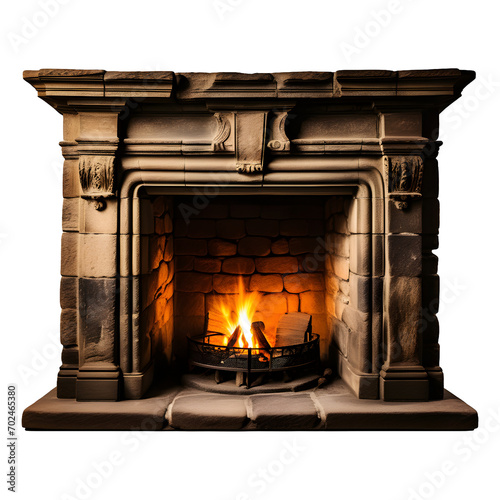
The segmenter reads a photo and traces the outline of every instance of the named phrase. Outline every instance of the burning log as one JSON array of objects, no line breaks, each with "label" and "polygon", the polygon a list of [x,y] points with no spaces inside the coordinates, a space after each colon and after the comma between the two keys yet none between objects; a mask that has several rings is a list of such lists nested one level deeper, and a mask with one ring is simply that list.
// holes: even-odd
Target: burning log
[{"label": "burning log", "polygon": [[[231,348],[235,345],[238,340],[238,339],[242,334],[242,330],[240,326],[238,324],[235,329],[229,340],[227,344],[227,348]],[[242,340],[244,344],[247,344],[243,336]]]},{"label": "burning log", "polygon": [[268,349],[272,348],[264,334],[265,326],[261,320],[257,322],[253,322],[251,326],[251,330],[252,334],[258,342],[260,348]]},{"label": "burning log", "polygon": [[278,323],[276,333],[276,341],[275,346],[282,346],[298,344],[309,341],[312,330],[312,319],[310,314],[300,312],[286,313],[281,317]]}]

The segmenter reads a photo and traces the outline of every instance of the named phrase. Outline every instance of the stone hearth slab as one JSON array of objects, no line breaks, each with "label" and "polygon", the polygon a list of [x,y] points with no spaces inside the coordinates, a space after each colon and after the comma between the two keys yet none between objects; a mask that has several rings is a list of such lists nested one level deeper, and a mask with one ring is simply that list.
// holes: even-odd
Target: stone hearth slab
[{"label": "stone hearth slab", "polygon": [[167,413],[170,426],[176,429],[187,430],[238,430],[243,428],[247,422],[247,415],[246,398],[237,396],[231,396],[221,397],[217,395],[195,394],[185,396],[181,395],[175,399]]},{"label": "stone hearth slab", "polygon": [[318,410],[309,394],[293,394],[291,395],[277,394],[271,395],[250,396],[251,406],[251,417],[258,430],[306,430],[313,429],[321,423]]},{"label": "stone hearth slab", "polygon": [[307,429],[348,430],[472,430],[478,426],[478,417],[475,410],[446,390],[443,400],[424,402],[386,402],[379,400],[358,400],[342,380],[335,380],[326,387],[314,390],[288,394],[281,393],[244,396],[212,394],[186,387],[154,388],[144,399],[115,402],[79,402],[67,399],[57,399],[55,389],[26,409],[23,415],[23,427],[34,430],[148,430],[173,429],[226,430],[242,429],[255,430],[274,429],[278,430]]},{"label": "stone hearth slab", "polygon": [[141,400],[127,400],[115,402],[80,402],[73,399],[57,399],[55,388],[26,409],[23,414],[22,424],[26,429],[35,430],[161,430],[165,425],[164,415],[168,406],[173,400],[179,388],[153,389],[147,394],[151,395]]}]

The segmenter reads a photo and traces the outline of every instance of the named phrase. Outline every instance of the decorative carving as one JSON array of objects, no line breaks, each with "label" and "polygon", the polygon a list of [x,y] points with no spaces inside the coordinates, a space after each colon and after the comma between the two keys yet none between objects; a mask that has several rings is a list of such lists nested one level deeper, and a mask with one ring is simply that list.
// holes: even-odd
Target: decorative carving
[{"label": "decorative carving", "polygon": [[105,209],[106,205],[104,198],[110,197],[114,195],[113,191],[114,177],[114,156],[91,156],[81,155],[79,162],[79,176],[84,198],[90,199],[94,200],[94,205],[95,209],[100,211]]},{"label": "decorative carving", "polygon": [[247,173],[262,172],[263,169],[262,164],[239,163],[237,163],[237,164],[237,171],[240,173]]},{"label": "decorative carving", "polygon": [[399,156],[391,157],[385,156],[384,160],[387,188],[389,197],[393,200],[397,208],[401,210],[407,209],[410,198],[421,197],[421,193],[423,170],[423,162],[421,156]]},{"label": "decorative carving", "polygon": [[290,141],[286,134],[285,130],[285,126],[286,120],[288,116],[288,111],[275,113],[275,117],[272,123],[271,132],[271,139],[266,146],[275,151],[290,151]]},{"label": "decorative carving", "polygon": [[214,116],[217,121],[218,130],[215,136],[212,141],[212,151],[224,151],[225,147],[224,142],[229,138],[231,130],[231,126],[229,121],[224,114],[219,113],[215,113]]},{"label": "decorative carving", "polygon": [[246,174],[254,174],[263,172],[264,150],[266,133],[267,111],[239,111],[236,115],[236,168],[239,173]]}]

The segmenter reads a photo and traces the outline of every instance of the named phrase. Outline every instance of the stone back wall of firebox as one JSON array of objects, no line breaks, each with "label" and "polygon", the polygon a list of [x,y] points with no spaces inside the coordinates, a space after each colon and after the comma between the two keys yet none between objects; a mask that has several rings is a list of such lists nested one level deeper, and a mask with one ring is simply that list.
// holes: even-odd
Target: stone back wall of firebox
[{"label": "stone back wall of firebox", "polygon": [[342,322],[342,313],[349,300],[349,242],[347,219],[351,198],[342,196],[236,196],[222,195],[201,205],[191,196],[156,196],[151,201],[153,223],[143,251],[147,260],[142,289],[141,329],[148,333],[142,341],[141,352],[147,357],[148,348],[156,359],[185,363],[186,336],[203,334],[206,313],[216,307],[220,299],[237,293],[240,277],[247,291],[257,291],[263,293],[253,320],[262,320],[272,338],[280,317],[287,312],[303,311],[312,315],[313,331],[321,336],[321,351],[323,362],[331,360],[334,346],[347,342],[342,333],[348,330]]}]

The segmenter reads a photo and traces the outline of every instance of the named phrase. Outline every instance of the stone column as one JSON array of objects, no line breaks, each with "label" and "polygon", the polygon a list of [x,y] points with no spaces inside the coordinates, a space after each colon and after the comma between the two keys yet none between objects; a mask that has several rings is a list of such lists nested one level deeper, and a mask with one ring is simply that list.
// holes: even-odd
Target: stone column
[{"label": "stone column", "polygon": [[429,140],[423,137],[423,124],[427,118],[419,112],[396,113],[385,109],[381,121],[382,144],[384,152],[385,208],[385,260],[383,346],[385,360],[380,372],[380,397],[385,400],[425,401],[429,399],[429,376],[423,364],[422,300],[423,296],[423,214],[428,203],[422,196],[422,186],[424,170],[424,147]]},{"label": "stone column", "polygon": [[118,112],[104,109],[97,112],[80,110],[77,115],[78,133],[75,142],[79,158],[72,174],[78,177],[79,189],[79,232],[72,235],[71,250],[63,247],[63,260],[69,252],[77,254],[78,267],[73,270],[78,278],[78,311],[77,318],[78,332],[79,366],[76,381],[76,399],[81,401],[88,400],[118,400],[121,375],[118,360],[118,307],[117,303],[118,253],[117,233],[118,229],[118,203],[116,197],[116,153],[118,145]]}]

